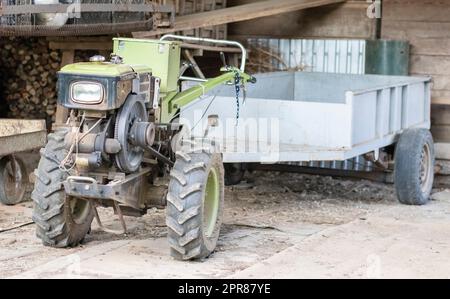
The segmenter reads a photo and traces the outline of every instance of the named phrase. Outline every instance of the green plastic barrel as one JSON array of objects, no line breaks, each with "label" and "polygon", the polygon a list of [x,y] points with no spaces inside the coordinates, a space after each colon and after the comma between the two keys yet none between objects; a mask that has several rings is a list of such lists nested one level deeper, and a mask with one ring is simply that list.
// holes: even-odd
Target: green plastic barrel
[{"label": "green plastic barrel", "polygon": [[409,75],[410,44],[406,41],[386,40],[368,40],[366,43],[366,57],[365,70],[366,74],[394,75],[405,76]]}]

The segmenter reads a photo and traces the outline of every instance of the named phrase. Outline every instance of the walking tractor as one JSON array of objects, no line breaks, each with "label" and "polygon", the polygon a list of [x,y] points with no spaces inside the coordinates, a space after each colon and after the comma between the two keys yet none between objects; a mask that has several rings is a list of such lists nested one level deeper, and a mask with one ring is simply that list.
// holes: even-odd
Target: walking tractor
[{"label": "walking tractor", "polygon": [[[203,259],[215,250],[221,226],[224,203],[224,162],[229,168],[232,182],[240,177],[240,165],[247,163],[322,163],[346,165],[357,159],[388,172],[393,170],[399,201],[409,204],[423,204],[427,202],[432,188],[434,161],[433,141],[428,130],[430,125],[430,78],[375,76],[358,76],[284,72],[251,76],[245,73],[246,52],[243,46],[235,42],[166,35],[160,40],[114,39],[114,53],[107,62],[103,56],[93,56],[89,62],[67,65],[58,73],[59,104],[70,110],[67,122],[48,137],[36,174],[36,182],[32,197],[35,203],[33,218],[37,226],[37,235],[45,245],[57,247],[75,246],[84,240],[95,217],[103,230],[117,232],[103,226],[96,207],[112,207],[121,220],[124,233],[127,227],[122,216],[143,216],[149,208],[166,206],[166,219],[171,256],[180,260]],[[186,67],[180,63],[180,41],[238,46],[242,51],[242,62],[239,68],[225,65],[220,76],[206,80],[183,76]],[[256,123],[256,134],[252,130],[251,125]]]},{"label": "walking tractor", "polygon": [[[101,56],[93,56],[89,62],[72,64],[61,68],[58,79],[58,102],[70,111],[67,124],[48,136],[48,142],[44,150],[37,170],[35,188],[32,195],[35,204],[33,219],[37,226],[37,235],[45,245],[57,247],[75,246],[83,240],[90,229],[92,220],[96,217],[100,226],[108,231],[101,223],[96,206],[113,207],[126,230],[123,215],[138,216],[143,215],[147,209],[165,204],[165,196],[168,203],[167,214],[168,238],[174,258],[185,260],[207,257],[215,248],[221,224],[224,199],[224,171],[221,155],[212,150],[215,145],[203,140],[189,140],[189,146],[182,144],[182,126],[179,122],[180,109],[201,96],[209,90],[225,83],[242,85],[254,78],[244,73],[246,49],[234,42],[213,40],[212,42],[240,47],[243,51],[243,62],[241,68],[225,67],[222,75],[180,93],[180,83],[183,79],[180,58],[180,42],[166,39],[197,39],[172,36],[166,36],[160,40],[114,39],[114,53],[108,62]],[[167,194],[154,182],[165,175],[171,170],[171,178]]]}]

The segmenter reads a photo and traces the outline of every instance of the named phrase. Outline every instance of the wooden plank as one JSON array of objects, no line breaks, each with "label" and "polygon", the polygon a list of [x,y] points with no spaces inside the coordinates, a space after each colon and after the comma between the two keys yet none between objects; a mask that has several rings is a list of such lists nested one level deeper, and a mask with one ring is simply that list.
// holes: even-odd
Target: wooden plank
[{"label": "wooden plank", "polygon": [[195,75],[199,78],[203,79],[207,78],[205,76],[199,67],[194,57],[188,49],[182,50],[185,57],[189,62],[192,66],[193,71]]},{"label": "wooden plank", "polygon": [[446,98],[433,97],[432,100],[432,104],[437,105],[449,105],[450,107],[450,97]]},{"label": "wooden plank", "polygon": [[433,56],[415,55],[411,55],[411,73],[419,74],[436,75],[450,75],[450,60],[448,56]]},{"label": "wooden plank", "polygon": [[450,126],[442,125],[435,125],[437,126],[432,126],[431,131],[433,135],[435,142],[450,142]]},{"label": "wooden plank", "polygon": [[185,16],[181,16],[176,19],[173,28],[159,29],[147,32],[139,32],[133,33],[133,36],[137,38],[145,38],[172,32],[198,28],[225,24],[229,23],[242,21],[269,16],[309,8],[344,2],[346,0],[269,0],[222,9],[194,14]]},{"label": "wooden plank", "polygon": [[[435,143],[435,151],[436,159],[449,160],[450,160],[450,143]],[[450,175],[450,173],[447,173],[447,175]],[[447,168],[449,169],[448,166]]]},{"label": "wooden plank", "polygon": [[[450,90],[450,76],[442,75],[433,75],[433,89],[438,90]],[[449,60],[450,58],[450,57],[448,58]],[[415,74],[414,74],[412,75],[417,75]]]},{"label": "wooden plank", "polygon": [[450,38],[450,22],[425,22],[405,21],[401,21],[383,20],[382,25],[382,38],[390,39],[407,40],[427,39],[431,39]]},{"label": "wooden plank", "polygon": [[432,105],[431,112],[431,119],[432,125],[449,125],[450,127],[450,106],[446,105]]},{"label": "wooden plank", "polygon": [[254,37],[283,38],[340,38],[363,39],[372,39],[376,37],[377,27],[377,21],[367,17],[367,12],[368,4],[364,1],[348,1],[348,2],[303,10],[259,19],[235,23],[229,25],[229,36],[234,39],[243,40]]},{"label": "wooden plank", "polygon": [[[57,105],[56,113],[55,118],[55,122],[52,127],[52,130],[56,130],[54,129],[59,126],[64,125],[68,117],[69,113],[68,114],[68,109],[60,105]],[[61,63],[61,67],[65,66],[66,65],[71,64],[74,62],[75,52],[73,49],[71,50],[67,50],[63,51]]]},{"label": "wooden plank", "polygon": [[53,49],[62,50],[112,50],[113,46],[111,39],[110,41],[106,42],[55,42],[53,41],[49,42],[49,48],[53,50]]},{"label": "wooden plank", "polygon": [[0,119],[0,138],[9,137],[11,136],[24,134],[37,132],[46,130],[45,120],[32,120],[10,119]]},{"label": "wooden plank", "polygon": [[429,21],[438,22],[450,22],[450,0],[429,0],[425,1],[409,0],[383,0],[383,20],[410,21],[431,22]]},{"label": "wooden plank", "polygon": [[450,90],[433,90],[432,93],[432,104],[435,104],[448,105],[450,101]]},{"label": "wooden plank", "polygon": [[[414,38],[410,38],[411,48],[411,54],[416,55],[441,56],[450,56],[450,38],[420,38],[422,39]],[[439,30],[438,28],[435,30]]]}]

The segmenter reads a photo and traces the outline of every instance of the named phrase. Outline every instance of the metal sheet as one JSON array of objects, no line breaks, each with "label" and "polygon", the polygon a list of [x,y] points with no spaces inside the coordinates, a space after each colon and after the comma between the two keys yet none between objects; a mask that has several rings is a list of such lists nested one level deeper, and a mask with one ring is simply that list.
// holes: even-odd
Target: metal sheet
[{"label": "metal sheet", "polygon": [[[364,74],[365,70],[365,50],[366,40],[321,40],[299,39],[248,39],[249,46],[261,47],[267,49],[280,56],[285,63],[292,69],[297,69],[309,72],[343,73],[348,74]],[[273,64],[274,68],[284,70],[284,64],[275,59],[269,63]]]}]

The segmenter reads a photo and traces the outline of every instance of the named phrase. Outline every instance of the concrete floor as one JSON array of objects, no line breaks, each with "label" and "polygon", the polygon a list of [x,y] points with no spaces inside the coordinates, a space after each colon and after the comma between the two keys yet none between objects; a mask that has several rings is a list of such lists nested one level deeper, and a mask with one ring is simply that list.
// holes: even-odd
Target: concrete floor
[{"label": "concrete floor", "polygon": [[[91,233],[81,247],[68,249],[44,248],[34,236],[34,224],[0,233],[0,278],[246,278],[450,278],[450,192],[436,193],[434,199],[429,205],[422,207],[410,207],[397,204],[392,186],[362,181],[337,180],[326,177],[269,173],[258,173],[250,177],[253,187],[227,188],[225,221],[217,250],[211,257],[201,262],[177,262],[168,256],[168,248],[165,237],[164,211],[154,210],[142,218],[126,218],[131,232],[126,236],[115,236],[101,232],[95,223]],[[14,207],[0,206],[0,230],[28,223],[32,204],[28,202]],[[100,210],[101,214],[107,225],[118,228],[119,223],[109,210]]]}]

